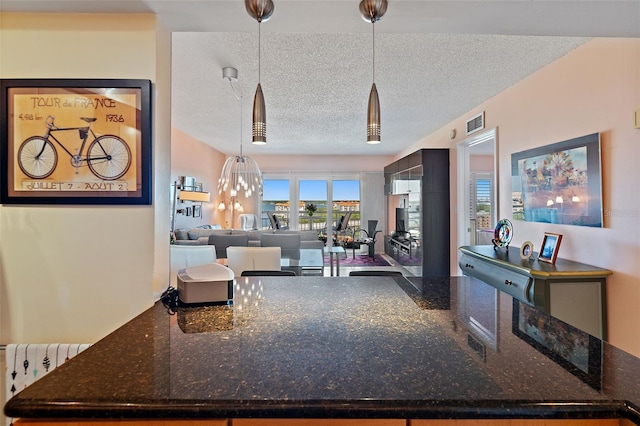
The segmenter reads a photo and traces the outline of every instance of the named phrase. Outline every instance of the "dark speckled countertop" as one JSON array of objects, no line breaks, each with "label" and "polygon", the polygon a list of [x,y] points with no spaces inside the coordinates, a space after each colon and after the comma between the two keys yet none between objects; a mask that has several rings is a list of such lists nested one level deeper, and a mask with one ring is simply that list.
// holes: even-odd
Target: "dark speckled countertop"
[{"label": "dark speckled countertop", "polygon": [[233,306],[183,307],[173,316],[159,303],[15,396],[5,407],[7,416],[39,418],[146,418],[169,417],[192,418],[277,417],[354,418],[586,418],[625,417],[640,424],[640,360],[578,330],[527,307],[491,287],[463,277],[429,284],[388,277],[242,277],[236,285]]}]

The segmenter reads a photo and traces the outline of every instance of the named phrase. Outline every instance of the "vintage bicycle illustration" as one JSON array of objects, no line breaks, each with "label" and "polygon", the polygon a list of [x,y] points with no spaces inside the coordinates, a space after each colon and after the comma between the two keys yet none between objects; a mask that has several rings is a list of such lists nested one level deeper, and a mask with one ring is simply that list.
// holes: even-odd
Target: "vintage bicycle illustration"
[{"label": "vintage bicycle illustration", "polygon": [[[58,159],[58,153],[53,141],[70,157],[70,162],[79,174],[79,168],[86,164],[93,174],[103,180],[115,180],[123,176],[128,170],[131,164],[132,156],[128,144],[120,137],[113,135],[96,135],[90,125],[97,120],[96,118],[78,117],[89,125],[85,126],[62,128],[55,125],[55,117],[50,115],[46,118],[45,123],[47,130],[44,136],[33,136],[28,138],[20,145],[17,155],[18,164],[23,173],[33,179],[43,179],[51,175],[57,167]],[[79,137],[82,142],[74,154],[52,133],[78,131]],[[84,153],[90,135],[92,139]]]}]

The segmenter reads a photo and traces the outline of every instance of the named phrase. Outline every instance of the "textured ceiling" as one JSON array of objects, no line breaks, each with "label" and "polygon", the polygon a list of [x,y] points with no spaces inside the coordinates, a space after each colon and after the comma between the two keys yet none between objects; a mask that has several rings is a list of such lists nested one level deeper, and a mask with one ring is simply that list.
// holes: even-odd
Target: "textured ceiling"
[{"label": "textured ceiling", "polygon": [[[357,0],[274,0],[275,10],[271,19],[261,25],[261,80],[267,111],[267,146],[251,145],[251,109],[258,77],[258,24],[245,12],[243,0],[59,0],[2,0],[0,11],[111,12],[154,12],[173,33],[172,60],[172,123],[174,127],[228,154],[239,153],[241,129],[245,154],[322,154],[381,155],[394,154],[419,140],[587,41],[592,36],[640,37],[640,1],[518,0],[473,0],[469,1],[391,0],[386,14],[375,26],[375,80],[380,98],[382,117],[382,144],[366,145],[366,107],[372,80],[372,25],[360,18]],[[232,86],[222,78],[222,67],[238,68],[239,80]],[[242,94],[242,128],[240,114],[240,102],[233,94]]]}]

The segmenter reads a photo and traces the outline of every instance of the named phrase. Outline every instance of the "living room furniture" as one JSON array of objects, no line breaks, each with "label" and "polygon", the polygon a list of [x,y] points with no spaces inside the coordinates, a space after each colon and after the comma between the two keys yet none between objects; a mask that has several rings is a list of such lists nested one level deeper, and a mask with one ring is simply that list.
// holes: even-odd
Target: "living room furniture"
[{"label": "living room furniture", "polygon": [[334,260],[335,256],[336,272],[336,276],[340,276],[340,255],[342,254],[346,255],[344,247],[340,246],[324,246],[324,253],[329,254],[330,272],[330,276],[334,276],[334,266],[333,268]]},{"label": "living room furniture", "polygon": [[290,229],[286,226],[281,225],[279,218],[274,214],[268,214],[269,222],[270,220],[271,228],[274,230],[285,230]]},{"label": "living room furniture", "polygon": [[196,246],[182,245],[170,245],[170,286],[177,287],[177,274],[180,269],[188,267],[206,264],[212,264],[216,263],[216,250],[214,245],[200,245]]},{"label": "living room furniture", "polygon": [[393,276],[402,277],[404,276],[401,271],[381,270],[358,270],[354,271],[350,271],[348,276]]},{"label": "living room furniture", "polygon": [[297,276],[296,271],[288,270],[246,270],[242,272],[241,276],[245,277],[250,276]]},{"label": "living room furniture", "polygon": [[240,233],[238,234],[213,234],[208,237],[208,245],[214,245],[216,249],[216,255],[218,259],[222,259],[227,258],[227,248],[231,246],[248,246],[249,239],[247,234]]},{"label": "living room furniture", "polygon": [[376,235],[382,231],[376,229],[378,221],[376,220],[369,220],[368,223],[367,230],[360,228],[355,230],[353,236],[353,258],[355,258],[356,245],[367,245],[369,257],[374,258],[375,252]]},{"label": "living room furniture", "polygon": [[244,271],[255,270],[270,270],[279,271],[281,268],[281,251],[279,247],[250,247],[230,246],[226,248],[227,260],[227,266],[234,272],[235,276],[240,276]]},{"label": "living room furniture", "polygon": [[313,274],[323,276],[324,272],[324,259],[323,246],[319,249],[314,248],[310,249],[300,248],[300,259],[298,263],[298,268],[297,268],[299,275],[308,275]]},{"label": "living room furniture", "polygon": [[[413,274],[437,282],[450,276],[450,186],[449,149],[421,149],[384,167],[385,181],[384,191],[387,199],[388,211],[395,209],[402,209],[402,217],[389,217],[387,225],[388,230],[403,230],[409,232],[411,236],[410,241],[402,241],[391,234],[385,236],[385,252],[400,264],[411,268]],[[396,219],[404,221],[402,229]]]},{"label": "living room furniture", "polygon": [[258,230],[258,217],[254,214],[239,214],[240,225],[240,229],[247,231]]},{"label": "living room furniture", "polygon": [[460,247],[459,265],[465,275],[474,277],[508,294],[521,301],[585,331],[601,339],[607,339],[606,314],[606,279],[612,272],[606,269],[558,258],[554,264],[538,261],[536,252],[530,259],[521,259],[519,247],[513,247],[494,249],[492,244],[484,246],[466,246]]},{"label": "living room furniture", "polygon": [[296,233],[263,233],[260,237],[260,247],[279,247],[281,250],[282,258],[293,260],[300,260],[301,235]]}]

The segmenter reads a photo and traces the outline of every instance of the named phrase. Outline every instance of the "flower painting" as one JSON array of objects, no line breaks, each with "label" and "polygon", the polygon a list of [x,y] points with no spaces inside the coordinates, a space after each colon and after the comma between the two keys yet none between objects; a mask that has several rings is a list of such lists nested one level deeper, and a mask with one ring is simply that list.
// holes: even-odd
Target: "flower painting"
[{"label": "flower painting", "polygon": [[598,133],[547,146],[512,154],[512,191],[514,220],[518,220],[586,226],[601,227],[602,223],[600,155],[600,141]]}]

